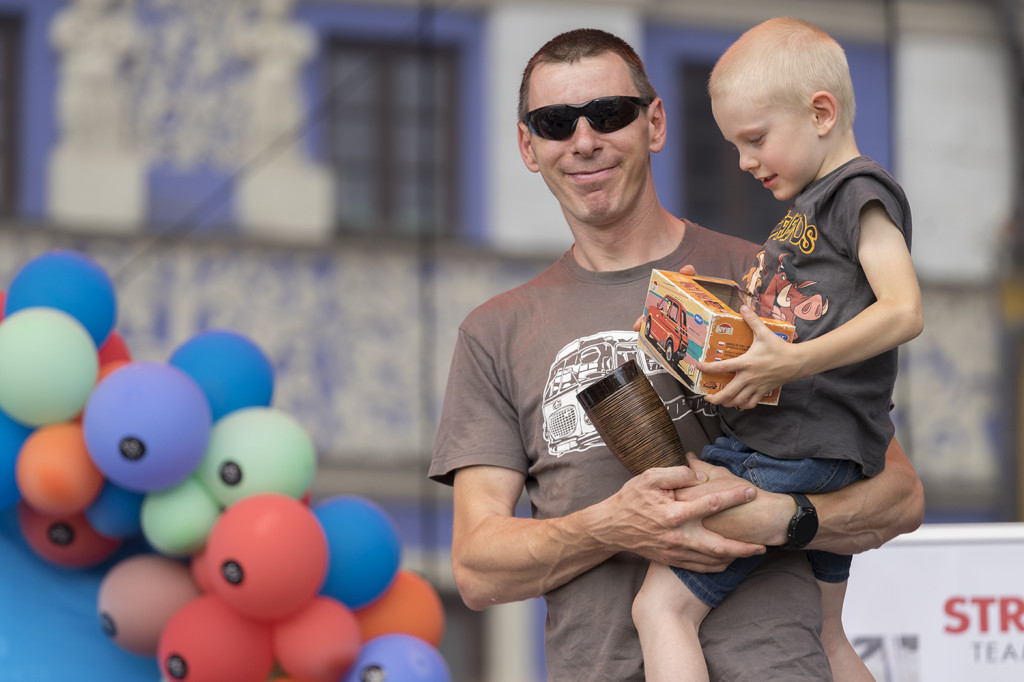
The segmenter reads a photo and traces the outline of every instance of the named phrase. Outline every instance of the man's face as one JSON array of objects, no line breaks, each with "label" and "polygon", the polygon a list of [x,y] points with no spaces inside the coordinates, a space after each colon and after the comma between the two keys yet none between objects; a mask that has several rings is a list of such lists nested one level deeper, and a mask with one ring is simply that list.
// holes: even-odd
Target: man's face
[{"label": "man's face", "polygon": [[[518,125],[518,143],[524,162],[531,171],[539,172],[560,204],[570,224],[599,227],[612,224],[629,217],[643,199],[656,200],[648,156],[663,146],[665,128],[660,99],[656,99],[648,108],[642,109],[637,119],[622,129],[609,133],[596,133],[584,117],[578,119],[574,133],[566,140],[550,140],[536,136],[522,121]],[[618,55],[608,53],[570,64],[541,63],[531,74],[529,110],[556,104],[580,104],[601,97],[638,95],[626,65]]]}]

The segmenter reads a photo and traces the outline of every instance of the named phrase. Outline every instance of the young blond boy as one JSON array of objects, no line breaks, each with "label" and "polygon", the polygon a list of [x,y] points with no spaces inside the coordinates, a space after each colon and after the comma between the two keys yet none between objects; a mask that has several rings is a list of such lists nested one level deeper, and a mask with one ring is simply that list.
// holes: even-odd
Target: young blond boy
[{"label": "young blond boy", "polygon": [[[829,35],[805,21],[779,17],[748,30],[719,59],[708,82],[713,114],[724,137],[738,149],[740,168],[749,172],[781,201],[793,202],[744,280],[762,315],[787,319],[796,325],[798,343],[788,344],[775,337],[746,305],[742,312],[755,331],[755,343],[745,355],[716,364],[713,371],[735,372],[735,379],[707,401],[718,405],[727,436],[704,450],[703,459],[727,466],[765,489],[793,494],[801,513],[810,502],[805,495],[832,490],[881,471],[893,428],[888,414],[896,371],[896,347],[919,334],[923,326],[919,288],[910,256],[911,212],[901,188],[879,165],[859,154],[853,133],[854,93],[844,51]],[[723,574],[700,574],[652,563],[643,587],[634,602],[633,615],[641,640],[647,680],[707,680],[708,675],[697,635],[702,618],[755,566],[760,557],[736,560]],[[809,556],[821,589],[824,619],[822,638],[836,680],[872,680],[847,638],[840,621],[851,557],[810,551]],[[779,407],[758,406],[760,396],[785,383]],[[791,537],[790,547],[802,547],[814,536],[808,537]]]}]

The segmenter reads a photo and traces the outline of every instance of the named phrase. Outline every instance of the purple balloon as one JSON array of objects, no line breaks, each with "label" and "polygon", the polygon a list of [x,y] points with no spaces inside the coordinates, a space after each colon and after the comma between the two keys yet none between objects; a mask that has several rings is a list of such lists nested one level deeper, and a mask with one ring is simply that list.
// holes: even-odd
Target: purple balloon
[{"label": "purple balloon", "polygon": [[182,370],[167,364],[151,362],[132,362],[112,372],[97,385],[86,404],[82,422],[87,449],[97,467],[113,483],[129,491],[146,492],[167,488],[182,482],[195,470],[205,453],[212,425],[211,409],[208,400],[196,382]]},{"label": "purple balloon", "polygon": [[388,634],[373,638],[365,643],[356,662],[346,675],[340,682],[361,682],[365,680],[399,680],[403,682],[452,682],[451,672],[444,658],[436,648],[423,640],[409,634]]}]

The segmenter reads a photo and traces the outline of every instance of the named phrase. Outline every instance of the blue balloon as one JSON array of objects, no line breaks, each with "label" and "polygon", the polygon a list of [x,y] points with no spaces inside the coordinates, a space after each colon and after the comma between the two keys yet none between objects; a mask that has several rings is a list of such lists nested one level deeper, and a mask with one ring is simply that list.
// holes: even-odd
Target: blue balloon
[{"label": "blue balloon", "polygon": [[102,535],[116,539],[129,539],[141,533],[141,509],[145,494],[126,490],[107,481],[94,501],[85,509],[85,515],[93,529]]},{"label": "blue balloon", "polygon": [[367,680],[379,680],[407,682],[451,682],[452,676],[446,661],[437,649],[423,640],[409,634],[389,634],[372,638],[364,644],[354,665],[340,682],[363,682]]},{"label": "blue balloon", "polygon": [[8,289],[4,306],[4,314],[9,315],[21,309],[40,306],[58,309],[77,319],[87,330],[98,349],[114,328],[117,313],[116,296],[113,284],[106,272],[95,262],[81,253],[68,250],[55,250],[43,254],[31,260],[18,271]]},{"label": "blue balloon", "polygon": [[260,348],[248,338],[232,331],[212,330],[197,334],[179,347],[171,356],[169,364],[180,368],[195,379],[210,401],[214,421],[228,413],[244,407],[265,407],[271,404],[274,385],[272,364]]},{"label": "blue balloon", "polygon": [[212,423],[209,404],[201,389],[191,377],[178,368],[155,362],[131,362],[115,370],[98,383],[86,403],[82,423],[87,449],[96,466],[113,483],[130,491],[143,493],[170,487],[182,482],[191,475],[202,459],[209,440]]},{"label": "blue balloon", "polygon": [[378,599],[391,584],[397,572],[401,556],[401,544],[393,522],[380,506],[370,500],[355,496],[336,496],[315,504],[312,509],[324,529],[328,544],[329,558],[328,571],[320,594],[334,598],[354,611]]},{"label": "blue balloon", "polygon": [[16,481],[16,461],[21,448],[33,429],[13,420],[0,410],[0,511],[13,506],[21,497]]}]

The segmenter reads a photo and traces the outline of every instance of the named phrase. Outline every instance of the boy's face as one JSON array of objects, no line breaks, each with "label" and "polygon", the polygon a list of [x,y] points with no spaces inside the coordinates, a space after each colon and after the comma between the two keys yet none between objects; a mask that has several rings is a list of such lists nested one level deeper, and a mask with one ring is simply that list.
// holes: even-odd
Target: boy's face
[{"label": "boy's face", "polygon": [[739,165],[742,170],[750,173],[781,202],[791,200],[809,184],[832,170],[827,161],[828,149],[814,110],[810,105],[804,111],[760,103],[753,98],[742,94],[730,94],[712,99],[713,115],[725,139],[732,144],[739,154]]}]

